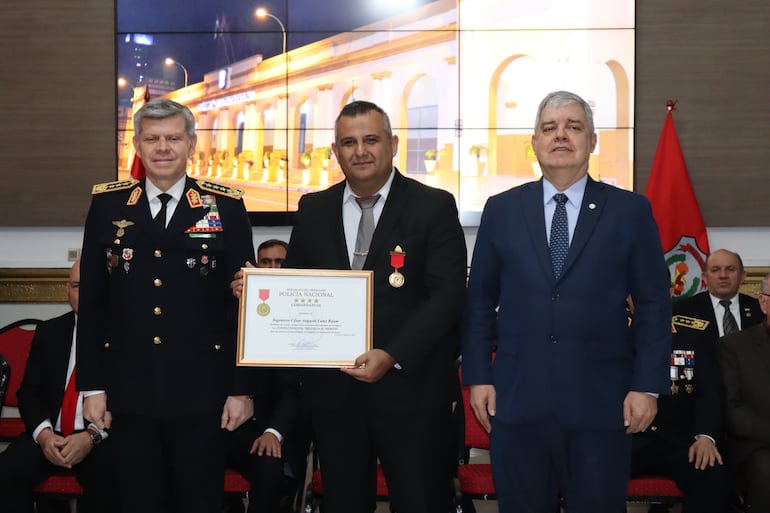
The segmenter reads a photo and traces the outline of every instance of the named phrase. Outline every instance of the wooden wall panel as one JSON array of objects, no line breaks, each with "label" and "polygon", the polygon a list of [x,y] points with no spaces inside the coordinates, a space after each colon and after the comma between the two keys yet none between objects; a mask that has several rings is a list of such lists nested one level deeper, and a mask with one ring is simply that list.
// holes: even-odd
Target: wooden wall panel
[{"label": "wooden wall panel", "polygon": [[635,187],[637,191],[644,191],[665,115],[665,103],[668,98],[680,100],[674,115],[675,124],[698,200],[707,226],[770,226],[770,217],[766,213],[767,194],[764,182],[770,163],[770,4],[767,0],[738,0],[731,2],[712,0],[637,0],[637,49]]},{"label": "wooden wall panel", "polygon": [[0,19],[0,169],[2,179],[0,190],[0,226],[78,226],[83,224],[90,200],[90,188],[93,183],[114,179],[116,166],[115,147],[116,111],[115,107],[114,36],[114,3],[110,0],[3,0]]}]

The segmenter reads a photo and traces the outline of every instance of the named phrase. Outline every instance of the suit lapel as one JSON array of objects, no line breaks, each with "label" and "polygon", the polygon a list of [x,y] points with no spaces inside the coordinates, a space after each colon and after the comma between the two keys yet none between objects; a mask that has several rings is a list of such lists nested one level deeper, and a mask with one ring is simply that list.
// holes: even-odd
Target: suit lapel
[{"label": "suit lapel", "polygon": [[396,168],[395,173],[387,199],[375,228],[370,245],[367,258],[364,264],[364,269],[372,269],[375,261],[377,257],[389,252],[395,248],[385,248],[385,242],[388,238],[388,234],[397,226],[399,219],[407,204],[409,195],[408,186],[407,182]]},{"label": "suit lapel", "polygon": [[335,253],[334,258],[337,263],[336,268],[343,269],[350,269],[350,262],[346,243],[342,211],[342,200],[345,188],[345,180],[335,185],[330,189],[331,193],[325,197],[326,201],[331,202],[321,210],[325,212],[331,212],[327,220],[332,224],[329,228],[329,233],[332,239],[331,246]]},{"label": "suit lapel", "polygon": [[525,222],[537,259],[540,263],[544,273],[552,280],[554,279],[549,248],[545,230],[545,219],[543,199],[543,185],[542,180],[530,183],[522,186],[522,199]]},{"label": "suit lapel", "polygon": [[707,291],[703,296],[702,312],[710,324],[707,328],[710,339],[716,342],[720,338],[719,331],[719,325],[721,322],[717,317],[714,307],[712,303],[710,294]]},{"label": "suit lapel", "polygon": [[67,337],[68,343],[63,343],[59,340],[57,340],[47,346],[47,350],[51,350],[51,358],[56,364],[56,369],[61,369],[57,383],[62,383],[61,392],[63,397],[64,388],[68,377],[67,373],[69,360],[72,348],[72,340],[73,330],[75,326],[75,317],[74,312],[70,312],[66,317],[62,327],[64,328],[61,332],[57,331],[54,336]]},{"label": "suit lapel", "polygon": [[167,234],[183,234],[189,228],[205,216],[208,210],[204,208],[202,204],[193,206],[188,198],[188,193],[191,189],[199,195],[211,194],[204,192],[202,194],[196,183],[188,177],[185,183],[184,191],[165,230]]},{"label": "suit lapel", "polygon": [[739,295],[739,310],[741,318],[741,329],[745,329],[747,326],[751,325],[756,324],[757,321],[753,318],[752,314],[752,310],[750,306],[745,302],[743,296]]},{"label": "suit lapel", "polygon": [[606,196],[604,193],[605,185],[595,181],[589,177],[587,181],[585,190],[576,226],[563,268],[562,276],[565,276],[584,248],[590,238],[603,211],[606,201]]},{"label": "suit lapel", "polygon": [[[153,226],[149,205],[149,201],[146,190],[145,180],[142,180],[137,187],[133,189],[126,202],[121,208],[123,212],[125,220],[133,222],[134,226],[124,228],[127,234],[131,229],[136,230],[141,234],[147,234],[146,236],[152,236],[153,232],[152,228]],[[144,238],[146,235],[137,235],[137,238]],[[142,189],[140,193],[134,192],[138,189]]]}]

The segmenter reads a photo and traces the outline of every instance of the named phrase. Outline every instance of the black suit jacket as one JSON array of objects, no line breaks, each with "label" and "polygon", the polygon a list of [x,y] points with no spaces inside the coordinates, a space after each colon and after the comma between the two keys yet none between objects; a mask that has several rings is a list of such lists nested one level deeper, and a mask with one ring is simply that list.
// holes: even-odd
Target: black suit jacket
[{"label": "black suit jacket", "polygon": [[[719,332],[718,321],[721,325],[721,319],[717,319],[714,310],[709,293],[706,291],[695,295],[689,298],[678,301],[673,304],[672,312],[674,316],[678,315],[682,315],[708,321],[709,324],[703,334],[706,339],[715,343],[719,338]],[[756,298],[741,293],[739,294],[740,316],[741,329],[745,329],[761,322],[764,317],[763,313]]]},{"label": "black suit jacket", "polygon": [[[464,297],[467,256],[463,231],[459,223],[454,198],[445,191],[431,188],[402,175],[396,170],[390,191],[375,230],[364,269],[374,271],[373,345],[387,352],[402,366],[402,370],[392,369],[378,382],[371,384],[362,383],[336,370],[310,370],[303,374],[303,390],[307,395],[311,407],[343,408],[356,396],[375,409],[402,408],[418,409],[449,404],[456,379],[454,361],[459,348],[458,325]],[[300,201],[284,267],[323,269],[350,269],[342,218],[342,199],[345,185],[343,181],[324,191],[305,195]],[[397,288],[390,285],[388,279],[393,270],[390,253],[399,245],[406,253],[404,266],[400,271],[405,277],[404,286]]]},{"label": "black suit jacket", "polygon": [[66,385],[68,364],[72,343],[73,330],[75,326],[75,313],[71,312],[41,323],[37,327],[32,342],[22,382],[18,391],[19,411],[27,432],[31,435],[40,424],[47,419],[55,425],[61,406]]},{"label": "black suit jacket", "polygon": [[[243,202],[227,195],[216,193],[187,178],[183,195],[164,233],[158,235],[153,226],[144,181],[93,196],[85,227],[82,257],[79,313],[77,386],[81,390],[107,390],[108,409],[117,412],[157,418],[165,418],[221,412],[226,396],[250,394],[249,369],[235,367],[237,332],[237,303],[229,286],[235,272],[254,257],[251,227]],[[205,216],[214,212],[214,202],[223,228],[204,239],[185,232]]]},{"label": "black suit jacket", "polygon": [[304,476],[306,462],[307,448],[298,441],[298,430],[304,427],[298,425],[299,413],[299,378],[297,369],[267,368],[254,368],[252,387],[254,414],[252,418],[232,433],[233,439],[230,444],[235,464],[247,466],[253,461],[248,453],[254,440],[268,428],[277,430],[283,437],[283,460],[288,461],[295,476]]},{"label": "black suit jacket", "polygon": [[770,449],[770,337],[764,323],[723,338],[718,342],[718,355],[725,382],[727,402],[728,450],[731,463],[737,466],[741,465],[747,456],[759,448]]}]

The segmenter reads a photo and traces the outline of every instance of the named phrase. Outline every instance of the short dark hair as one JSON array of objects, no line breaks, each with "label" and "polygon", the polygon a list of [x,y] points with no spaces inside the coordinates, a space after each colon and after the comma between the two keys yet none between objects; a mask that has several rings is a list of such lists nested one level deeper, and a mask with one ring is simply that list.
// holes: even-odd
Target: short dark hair
[{"label": "short dark hair", "polygon": [[384,130],[389,138],[392,138],[392,127],[387,113],[380,107],[374,103],[361,100],[357,100],[345,105],[338,116],[335,122],[335,140],[338,125],[341,118],[344,117],[354,117],[366,114],[372,111],[378,112],[383,118]]},{"label": "short dark hair", "polygon": [[259,245],[257,251],[257,255],[260,251],[276,246],[280,246],[287,250],[288,250],[288,245],[285,241],[278,239],[270,239],[266,240]]}]

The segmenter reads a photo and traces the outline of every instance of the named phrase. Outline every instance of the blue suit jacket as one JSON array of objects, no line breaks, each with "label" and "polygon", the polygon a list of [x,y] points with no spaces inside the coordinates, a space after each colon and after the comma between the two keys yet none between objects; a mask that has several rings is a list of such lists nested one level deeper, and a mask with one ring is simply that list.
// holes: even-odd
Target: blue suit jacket
[{"label": "blue suit jacket", "polygon": [[[554,414],[563,426],[581,428],[610,428],[623,426],[623,401],[628,391],[667,393],[671,338],[671,309],[667,284],[667,272],[657,230],[648,201],[644,197],[589,179],[561,278],[554,280],[545,228],[542,181],[525,184],[490,198],[485,207],[474,250],[463,327],[463,377],[466,384],[494,384],[497,393],[496,418],[505,423],[538,422]],[[628,327],[624,300],[631,293],[637,309],[632,329]],[[497,345],[496,361],[491,365],[492,346]]]}]

